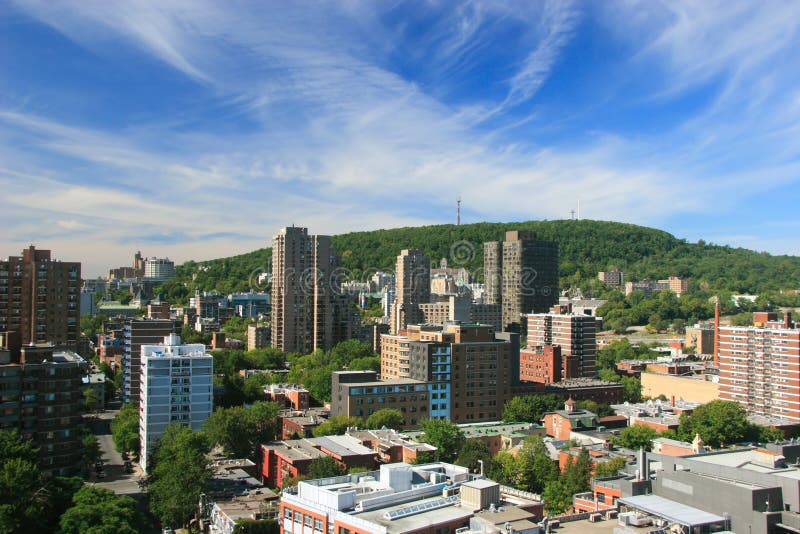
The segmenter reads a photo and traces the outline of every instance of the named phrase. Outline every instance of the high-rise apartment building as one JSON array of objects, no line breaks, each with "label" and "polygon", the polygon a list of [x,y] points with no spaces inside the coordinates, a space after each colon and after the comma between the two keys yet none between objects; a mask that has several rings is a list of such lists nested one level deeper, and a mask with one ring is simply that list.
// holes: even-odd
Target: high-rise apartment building
[{"label": "high-rise apartment building", "polygon": [[143,345],[151,345],[160,343],[167,336],[174,332],[174,322],[170,320],[131,319],[122,324],[124,349],[122,360],[123,380],[123,389],[122,393],[123,401],[137,403],[140,397],[141,350]]},{"label": "high-rise apartment building", "polygon": [[272,346],[286,352],[309,353],[318,349],[328,349],[338,340],[335,331],[342,331],[334,326],[334,313],[339,295],[339,283],[332,278],[334,262],[332,255],[329,236],[319,235],[309,235],[306,228],[288,227],[282,229],[272,239],[272,284],[271,288],[272,318],[271,332]]},{"label": "high-rise apartment building", "polygon": [[182,423],[194,430],[200,430],[203,424],[213,411],[213,357],[205,353],[205,346],[201,344],[182,345],[179,335],[171,334],[164,338],[162,344],[142,346],[140,408],[140,420],[141,466],[146,472],[149,466],[149,454],[153,446],[170,423]]},{"label": "high-rise apartment building", "polygon": [[431,298],[430,283],[431,260],[422,251],[413,249],[403,249],[397,258],[395,280],[396,290],[391,312],[390,332],[395,334],[403,330],[410,324],[417,324],[423,321],[423,315],[420,309],[420,304],[429,303]]},{"label": "high-rise apartment building", "polygon": [[74,352],[55,351],[51,345],[21,345],[19,333],[15,332],[3,332],[0,336],[0,431],[18,430],[20,434],[32,440],[39,451],[41,469],[46,476],[78,474],[82,464],[82,378],[88,369],[88,364]]},{"label": "high-rise apartment building", "polygon": [[502,320],[504,330],[519,331],[522,314],[545,312],[558,301],[559,284],[558,275],[559,255],[557,243],[536,239],[532,232],[520,231],[508,231],[504,242],[484,242],[484,266],[485,282],[483,303],[502,305]]},{"label": "high-rise apartment building", "polygon": [[49,343],[75,350],[80,336],[80,314],[81,264],[77,262],[62,262],[51,258],[51,250],[37,250],[31,246],[22,252],[22,256],[10,256],[6,261],[0,260],[0,331],[12,331],[19,332],[22,344]]},{"label": "high-rise apartment building", "polygon": [[[545,313],[541,314],[529,314],[527,318],[527,344],[529,349],[537,351],[539,347],[550,346],[560,346],[562,359],[562,369],[566,371],[577,367],[577,376],[584,377],[594,377],[596,373],[596,320],[594,316],[559,313]],[[573,364],[570,360],[576,360]]]},{"label": "high-rise apartment building", "polygon": [[719,327],[719,398],[723,400],[739,402],[749,414],[785,418],[800,422],[800,331],[787,314],[783,321],[777,321],[776,315],[754,314],[754,322],[761,326]]}]

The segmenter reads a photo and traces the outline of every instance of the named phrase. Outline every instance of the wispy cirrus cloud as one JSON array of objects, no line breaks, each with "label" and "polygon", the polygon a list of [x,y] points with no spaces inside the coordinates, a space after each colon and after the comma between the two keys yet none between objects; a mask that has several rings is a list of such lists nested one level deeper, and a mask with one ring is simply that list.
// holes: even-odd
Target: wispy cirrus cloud
[{"label": "wispy cirrus cloud", "polygon": [[[566,217],[579,200],[584,216],[656,225],[673,223],[672,231],[690,233],[683,221],[711,208],[723,214],[735,212],[749,198],[748,182],[784,190],[796,184],[800,101],[791,70],[775,68],[782,60],[797,59],[797,24],[793,6],[761,10],[753,3],[735,2],[725,9],[701,3],[613,2],[589,5],[569,2],[362,3],[160,2],[47,2],[19,0],[16,10],[91,52],[81,61],[106,74],[122,73],[135,87],[113,86],[120,96],[115,107],[98,100],[95,114],[77,116],[25,94],[0,101],[0,184],[12,186],[0,206],[15,211],[35,205],[39,223],[18,224],[1,243],[10,248],[41,235],[75,247],[64,235],[73,230],[107,245],[96,264],[109,264],[137,239],[178,259],[212,257],[262,246],[278,227],[296,222],[322,232],[451,221],[453,197],[462,194],[468,221]],[[125,107],[153,84],[163,88],[160,95],[140,104],[154,109],[145,115]],[[574,87],[585,71],[598,72],[585,87]],[[588,51],[581,47],[607,41],[608,49]],[[561,89],[571,91],[569,106],[559,102]]]}]

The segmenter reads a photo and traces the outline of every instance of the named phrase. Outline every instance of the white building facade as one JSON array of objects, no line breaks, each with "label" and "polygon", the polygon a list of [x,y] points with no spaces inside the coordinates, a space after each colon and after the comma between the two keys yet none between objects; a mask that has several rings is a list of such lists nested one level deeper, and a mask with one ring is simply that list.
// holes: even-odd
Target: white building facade
[{"label": "white building facade", "polygon": [[172,334],[164,338],[164,343],[159,345],[143,345],[141,362],[140,416],[141,465],[144,471],[148,471],[148,453],[170,423],[182,423],[194,430],[199,430],[213,411],[213,363],[211,355],[206,354],[204,344],[193,344],[183,345],[178,335]]}]

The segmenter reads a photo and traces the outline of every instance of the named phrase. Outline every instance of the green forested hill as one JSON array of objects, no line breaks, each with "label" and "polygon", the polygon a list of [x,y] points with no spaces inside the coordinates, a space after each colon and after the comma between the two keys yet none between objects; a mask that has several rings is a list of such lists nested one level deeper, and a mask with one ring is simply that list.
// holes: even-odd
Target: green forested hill
[{"label": "green forested hill", "polygon": [[[630,274],[628,279],[662,278],[672,275],[689,278],[712,289],[754,293],[787,288],[800,288],[800,256],[776,256],[744,249],[703,243],[689,243],[660,230],[623,223],[586,220],[560,220],[511,223],[483,223],[460,225],[442,225],[359,232],[333,236],[332,242],[335,252],[341,256],[343,272],[350,278],[364,280],[378,269],[394,271],[395,256],[404,248],[420,248],[437,263],[443,257],[448,258],[449,266],[463,266],[480,276],[483,259],[483,242],[503,239],[506,230],[533,230],[539,238],[556,241],[560,245],[562,286],[581,285],[595,277],[599,270],[619,268]],[[247,290],[254,285],[251,281],[257,273],[270,270],[270,249],[261,249],[247,254],[203,262],[188,262],[178,268],[178,278],[163,289],[169,294],[196,289],[226,292]]]}]

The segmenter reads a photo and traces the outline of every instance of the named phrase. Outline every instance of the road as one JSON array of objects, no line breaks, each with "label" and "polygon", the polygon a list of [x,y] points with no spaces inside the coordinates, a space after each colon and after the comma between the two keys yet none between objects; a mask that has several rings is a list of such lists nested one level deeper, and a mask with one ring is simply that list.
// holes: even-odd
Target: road
[{"label": "road", "polygon": [[135,472],[130,474],[125,473],[123,458],[115,449],[110,428],[110,423],[119,412],[119,410],[108,410],[87,421],[88,425],[97,437],[99,442],[105,469],[106,477],[98,480],[93,473],[89,482],[99,487],[106,488],[116,493],[139,497],[141,493],[138,482],[142,475],[139,465],[135,463]]}]

